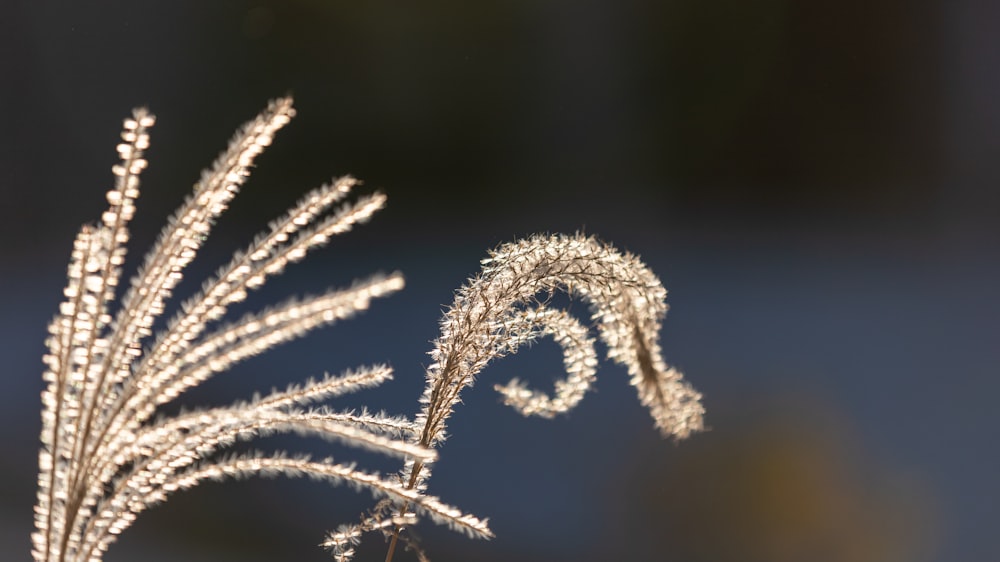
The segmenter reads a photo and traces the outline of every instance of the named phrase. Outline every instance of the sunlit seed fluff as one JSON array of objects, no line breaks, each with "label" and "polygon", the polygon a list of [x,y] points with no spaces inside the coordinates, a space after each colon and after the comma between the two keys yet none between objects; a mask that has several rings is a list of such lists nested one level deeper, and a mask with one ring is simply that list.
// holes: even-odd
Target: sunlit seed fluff
[{"label": "sunlit seed fluff", "polygon": [[[441,333],[430,353],[433,361],[427,370],[427,382],[416,420],[421,427],[414,441],[429,447],[439,446],[446,436],[446,423],[464,387],[471,385],[480,371],[492,360],[517,351],[520,346],[540,335],[552,335],[563,348],[567,379],[557,382],[557,393],[552,397],[530,390],[517,380],[498,387],[508,403],[524,413],[549,416],[566,411],[577,403],[591,383],[595,361],[593,341],[581,324],[567,315],[548,310],[544,303],[552,292],[564,291],[587,302],[598,332],[608,349],[608,358],[626,366],[642,403],[648,407],[661,434],[681,438],[701,428],[703,411],[699,393],[689,386],[677,371],[667,367],[660,355],[658,333],[666,308],[666,292],[654,274],[633,255],[624,254],[588,236],[537,236],[498,247],[483,262],[483,271],[456,292],[455,301],[441,320]],[[429,464],[409,464],[400,475],[409,488],[418,489],[427,483]]]},{"label": "sunlit seed fluff", "polygon": [[[337,560],[349,560],[362,533],[378,531],[396,541],[402,528],[424,516],[474,537],[492,537],[487,521],[465,513],[426,492],[438,447],[447,436],[447,421],[462,392],[491,361],[548,335],[562,348],[566,377],[555,382],[552,394],[530,389],[517,378],[497,388],[520,413],[550,417],[575,407],[593,383],[597,362],[595,340],[587,326],[565,312],[549,308],[551,293],[562,290],[589,303],[593,322],[611,360],[624,365],[662,433],[680,438],[701,428],[701,396],[662,360],[657,333],[666,309],[664,288],[640,260],[587,237],[538,236],[499,247],[483,263],[483,272],[459,290],[441,322],[417,416],[412,420],[364,410],[335,411],[315,404],[338,395],[379,384],[392,376],[388,367],[376,366],[314,380],[244,402],[154,419],[158,407],[241,361],[316,328],[349,318],[371,306],[371,300],[403,289],[402,275],[374,276],[344,289],[290,301],[219,326],[229,307],[333,237],[367,221],[386,201],[380,192],[340,203],[358,182],[345,176],[310,192],[203,285],[154,338],[149,339],[185,269],[250,174],[255,159],[295,113],[289,98],[278,99],[239,130],[167,223],[120,302],[115,302],[132,218],[154,117],[141,108],[124,122],[112,188],[105,195],[109,207],[94,226],[84,226],[73,243],[63,301],[49,326],[43,363],[42,424],[32,550],[36,562],[99,562],[110,545],[148,508],[204,480],[261,475],[303,476],[368,490],[383,498],[358,524],[341,527],[325,541]],[[277,432],[318,436],[402,458],[404,471],[387,477],[345,463],[276,454],[248,453],[225,456],[223,450],[236,442]]]},{"label": "sunlit seed fluff", "polygon": [[377,276],[346,289],[295,301],[249,316],[228,326],[212,328],[212,323],[225,315],[226,307],[316,247],[364,220],[384,204],[384,196],[374,194],[332,210],[357,181],[344,177],[309,193],[267,232],[184,305],[150,347],[145,340],[214,223],[247,178],[254,159],[294,113],[289,98],[273,101],[260,116],[243,126],[163,230],[120,304],[114,302],[139,185],[138,174],[148,167],[144,155],[154,117],[141,109],[125,120],[117,152],[121,161],[112,168],[116,186],[105,194],[108,205],[97,226],[85,226],[75,241],[59,314],[50,325],[45,363],[39,479],[31,553],[36,561],[65,562],[96,561],[141,512],[175,492],[209,478],[265,474],[306,475],[348,483],[405,500],[436,513],[450,513],[452,509],[399,488],[399,484],[345,464],[266,455],[221,458],[212,454],[238,440],[280,431],[324,436],[397,456],[431,462],[435,451],[399,438],[414,430],[410,421],[378,414],[303,409],[306,405],[387,380],[392,372],[383,366],[310,381],[253,401],[152,421],[157,406],[249,356],[366,309],[371,300],[403,288],[401,275]]}]

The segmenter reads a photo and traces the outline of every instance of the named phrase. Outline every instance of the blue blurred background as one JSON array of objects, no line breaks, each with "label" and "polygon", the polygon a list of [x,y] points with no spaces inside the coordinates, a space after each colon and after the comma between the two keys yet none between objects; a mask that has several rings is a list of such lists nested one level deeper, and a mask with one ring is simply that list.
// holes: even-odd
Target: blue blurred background
[{"label": "blue blurred background", "polygon": [[[682,562],[908,562],[998,559],[999,379],[1000,123],[1000,6],[983,2],[724,0],[347,3],[326,0],[66,3],[8,0],[0,13],[0,391],[0,551],[9,560],[28,559],[36,468],[40,375],[46,324],[57,309],[72,239],[79,226],[101,216],[121,120],[133,106],[146,105],[158,115],[133,234],[130,273],[164,221],[236,128],[276,96],[293,92],[300,115],[277,139],[179,287],[181,298],[309,188],[346,172],[389,194],[389,207],[368,225],[339,238],[251,298],[245,311],[335,286],[376,271],[404,271],[408,288],[362,315],[242,364],[184,398],[182,406],[223,404],[315,375],[385,360],[396,368],[396,381],[335,402],[413,415],[440,313],[489,247],[532,232],[584,230],[641,255],[670,289],[671,310],[662,333],[666,355],[705,395],[710,430],[678,444],[659,439],[619,366],[603,363],[596,388],[572,414],[552,421],[522,418],[500,405],[491,387],[515,375],[548,389],[561,364],[550,340],[491,366],[457,412],[430,488],[444,499],[491,521],[498,539],[475,542],[425,523],[416,530],[434,560],[658,560]],[[254,480],[202,486],[144,514],[110,551],[105,560],[324,561],[322,534],[371,506],[367,495],[308,482]],[[258,446],[355,458],[368,469],[395,471],[395,462],[305,439],[272,438]],[[371,536],[360,559],[382,560],[385,545]]]}]

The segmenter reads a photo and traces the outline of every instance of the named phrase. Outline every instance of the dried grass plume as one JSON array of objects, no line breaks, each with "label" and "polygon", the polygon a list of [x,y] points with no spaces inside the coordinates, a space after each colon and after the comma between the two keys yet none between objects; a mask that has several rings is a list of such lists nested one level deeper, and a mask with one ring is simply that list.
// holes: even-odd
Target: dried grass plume
[{"label": "dried grass plume", "polygon": [[[371,301],[404,288],[401,274],[378,275],[320,295],[298,298],[223,324],[228,308],[314,249],[367,220],[386,203],[380,192],[348,200],[357,180],[340,177],[308,193],[206,282],[199,293],[180,305],[161,333],[152,333],[187,266],[248,177],[254,160],[295,114],[290,97],[272,101],[263,112],[240,129],[170,219],[119,299],[122,266],[155,116],[141,108],[124,122],[108,207],[96,224],[84,226],[74,241],[61,305],[49,327],[42,399],[42,430],[32,555],[37,562],[95,562],[140,513],[174,493],[207,480],[257,475],[305,476],[369,490],[382,499],[360,522],[333,531],[325,543],[337,560],[348,560],[363,533],[376,530],[392,538],[386,560],[391,559],[403,530],[423,515],[474,537],[492,537],[486,520],[468,515],[427,493],[427,481],[458,397],[488,363],[540,337],[551,336],[563,349],[566,378],[557,381],[551,397],[514,380],[496,387],[504,402],[526,415],[549,417],[568,411],[580,401],[594,380],[598,362],[591,327],[552,305],[548,297],[558,290],[589,303],[590,320],[612,361],[624,365],[662,435],[682,438],[702,427],[701,396],[662,360],[657,336],[666,310],[665,291],[656,276],[636,257],[585,236],[537,236],[498,247],[485,261],[483,272],[457,291],[454,303],[444,315],[416,418],[330,409],[321,403],[338,395],[382,383],[392,377],[390,368],[378,364],[307,382],[252,400],[165,417],[154,417],[159,407],[241,361],[316,328],[347,319],[369,307]],[[277,432],[294,432],[324,437],[401,458],[404,471],[388,477],[358,469],[353,463],[276,453],[219,454],[234,442]]]}]

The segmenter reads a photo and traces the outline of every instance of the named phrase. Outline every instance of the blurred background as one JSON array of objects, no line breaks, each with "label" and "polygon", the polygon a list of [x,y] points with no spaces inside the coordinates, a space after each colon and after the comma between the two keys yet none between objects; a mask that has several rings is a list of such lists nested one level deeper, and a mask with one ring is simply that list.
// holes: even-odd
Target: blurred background
[{"label": "blurred background", "polygon": [[[36,470],[43,341],[60,299],[71,242],[80,225],[100,218],[122,117],[144,104],[158,116],[134,226],[129,275],[165,220],[236,129],[275,97],[292,92],[300,115],[281,133],[186,275],[175,304],[311,187],[348,172],[389,195],[389,207],[363,228],[335,240],[248,300],[245,311],[339,285],[376,271],[404,271],[408,288],[347,323],[332,326],[221,374],[171,408],[223,404],[315,375],[383,361],[396,367],[396,381],[334,402],[413,415],[440,313],[491,246],[534,232],[583,230],[641,255],[668,287],[671,307],[662,334],[666,355],[704,395],[710,430],[679,444],[660,440],[619,366],[603,362],[595,389],[572,414],[554,420],[524,419],[500,405],[491,387],[516,375],[546,390],[560,370],[559,350],[548,340],[491,366],[457,411],[430,488],[443,499],[490,520],[498,539],[484,544],[424,523],[416,531],[433,560],[657,560],[681,562],[908,562],[1000,559],[997,540],[1000,331],[1000,162],[999,5],[982,2],[719,0],[338,2],[333,0],[66,3],[7,0],[0,14],[0,352],[0,549],[10,561],[28,559]],[[254,480],[201,486],[145,513],[109,552],[105,560],[277,561],[330,559],[317,545],[326,532],[372,505],[368,495],[298,480]],[[272,438],[256,446],[356,458],[368,470],[395,471],[395,462],[305,439]],[[381,561],[385,546],[371,535],[359,559]]]}]

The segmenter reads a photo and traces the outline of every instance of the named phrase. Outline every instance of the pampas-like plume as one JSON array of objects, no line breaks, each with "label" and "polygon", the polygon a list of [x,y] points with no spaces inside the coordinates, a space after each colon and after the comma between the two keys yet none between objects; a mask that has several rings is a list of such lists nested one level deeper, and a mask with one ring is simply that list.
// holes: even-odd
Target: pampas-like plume
[{"label": "pampas-like plume", "polygon": [[[551,335],[563,349],[567,378],[556,383],[555,397],[530,390],[517,380],[497,387],[507,403],[523,413],[549,417],[571,409],[581,398],[593,380],[596,362],[593,339],[584,326],[564,312],[548,309],[545,296],[561,290],[588,303],[598,332],[608,351],[608,358],[626,367],[643,405],[648,408],[661,434],[680,439],[702,428],[701,395],[683,380],[681,373],[667,366],[662,358],[657,336],[666,310],[666,291],[656,276],[637,257],[619,251],[589,236],[536,236],[498,247],[483,262],[483,272],[457,291],[455,300],[442,319],[440,337],[434,342],[425,390],[420,400],[422,408],[415,421],[421,429],[414,439],[417,445],[435,449],[444,441],[446,425],[463,388],[472,384],[477,374],[492,360],[517,351],[520,346],[542,335]],[[409,489],[425,489],[431,463],[413,459],[401,474]],[[401,527],[395,527],[386,560],[391,561]],[[404,514],[411,506],[404,504],[397,513]]]},{"label": "pampas-like plume", "polygon": [[[338,206],[358,182],[346,176],[309,193],[222,269],[154,336],[152,328],[214,223],[245,182],[255,158],[294,114],[290,98],[272,101],[263,113],[242,127],[167,224],[120,303],[115,301],[129,232],[154,117],[142,108],[124,123],[114,186],[106,195],[109,206],[98,224],[84,226],[74,242],[64,296],[46,344],[39,474],[32,555],[37,562],[99,562],[110,544],[146,509],[205,480],[261,475],[304,476],[369,490],[382,499],[358,524],[342,526],[324,542],[338,560],[349,560],[362,533],[378,530],[392,537],[386,561],[391,560],[402,529],[421,515],[477,538],[493,537],[486,521],[464,513],[426,493],[426,481],[445,436],[446,424],[462,391],[487,364],[546,334],[562,347],[567,377],[556,382],[553,397],[530,389],[516,379],[495,387],[512,407],[526,415],[553,416],[574,408],[594,381],[597,362],[595,340],[586,326],[564,311],[550,309],[547,297],[559,290],[586,301],[609,359],[625,366],[662,435],[682,438],[701,428],[703,411],[698,394],[661,357],[657,334],[666,311],[666,290],[639,259],[585,236],[537,236],[498,247],[484,262],[483,272],[458,291],[435,342],[420,411],[414,420],[378,414],[307,407],[340,394],[379,384],[393,376],[389,367],[373,366],[306,383],[245,402],[153,420],[158,407],[248,357],[369,308],[371,300],[402,289],[402,275],[374,276],[351,286],[247,315],[229,325],[212,328],[232,305],[333,236],[368,220],[386,201],[378,192]],[[216,453],[235,442],[280,431],[315,435],[403,458],[404,472],[389,478],[357,469],[353,464],[260,452],[224,457]],[[423,551],[402,536],[424,561]]]},{"label": "pampas-like plume", "polygon": [[335,208],[357,182],[348,176],[312,191],[203,286],[149,344],[152,327],[213,224],[245,182],[253,162],[294,114],[289,97],[271,102],[266,110],[239,130],[226,149],[195,185],[193,193],[170,219],[115,312],[114,305],[128,238],[127,222],[132,218],[154,117],[142,108],[124,123],[114,186],[107,194],[108,208],[97,225],[84,226],[74,243],[63,302],[48,331],[44,392],[33,554],[37,562],[99,561],[107,548],[141,511],[166,499],[169,494],[207,479],[262,474],[304,475],[335,482],[346,482],[415,507],[416,512],[459,525],[465,524],[454,508],[378,475],[326,460],[258,454],[219,458],[213,454],[235,441],[278,431],[309,433],[420,462],[432,462],[435,452],[400,438],[413,432],[412,422],[379,414],[307,409],[308,404],[391,379],[391,369],[377,366],[322,379],[229,407],[209,409],[152,421],[157,407],[245,358],[319,327],[350,317],[368,307],[371,300],[402,289],[401,275],[377,276],[349,287],[249,315],[228,326],[208,330],[234,303],[332,236],[363,222],[384,205],[385,197],[378,193]]}]

